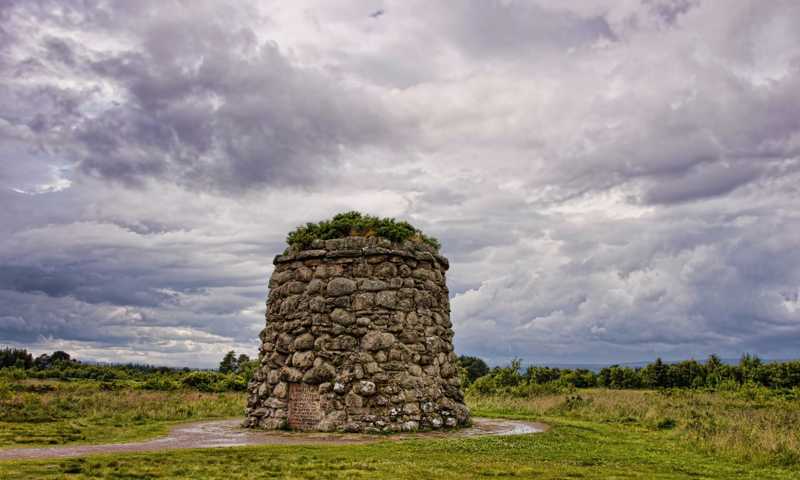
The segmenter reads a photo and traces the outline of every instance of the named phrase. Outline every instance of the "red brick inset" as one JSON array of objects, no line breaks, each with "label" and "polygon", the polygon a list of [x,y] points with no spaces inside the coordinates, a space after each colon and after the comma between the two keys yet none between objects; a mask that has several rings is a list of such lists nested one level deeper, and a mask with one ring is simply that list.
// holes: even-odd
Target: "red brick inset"
[{"label": "red brick inset", "polygon": [[320,407],[320,398],[317,385],[298,383],[289,383],[289,390],[288,419],[288,426],[294,430],[315,430],[322,417],[322,413]]}]

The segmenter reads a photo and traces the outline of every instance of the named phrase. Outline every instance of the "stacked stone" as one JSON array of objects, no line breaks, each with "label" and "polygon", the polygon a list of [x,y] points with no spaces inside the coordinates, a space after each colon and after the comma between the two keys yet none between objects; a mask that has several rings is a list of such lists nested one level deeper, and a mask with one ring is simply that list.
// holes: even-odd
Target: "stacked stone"
[{"label": "stacked stone", "polygon": [[458,427],[469,423],[469,413],[463,402],[452,343],[453,335],[445,276],[449,262],[426,244],[409,241],[400,244],[376,237],[349,237],[340,239],[314,241],[308,249],[290,248],[274,259],[275,269],[270,280],[267,304],[267,326],[261,333],[260,365],[249,388],[246,426],[274,429],[289,428],[305,430],[367,432],[385,432]]}]

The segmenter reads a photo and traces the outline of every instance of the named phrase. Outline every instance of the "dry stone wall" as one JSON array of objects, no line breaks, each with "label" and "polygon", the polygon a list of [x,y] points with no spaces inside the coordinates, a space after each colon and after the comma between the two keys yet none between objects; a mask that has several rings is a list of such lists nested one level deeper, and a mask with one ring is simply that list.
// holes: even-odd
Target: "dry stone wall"
[{"label": "dry stone wall", "polygon": [[274,259],[275,269],[269,282],[266,328],[261,332],[260,366],[249,386],[246,426],[273,429],[367,432],[384,432],[458,427],[469,423],[469,413],[463,402],[452,343],[453,334],[445,275],[449,265],[447,260],[422,243],[408,241],[401,244],[378,238],[349,237],[340,239],[313,242],[309,249],[290,248]]}]

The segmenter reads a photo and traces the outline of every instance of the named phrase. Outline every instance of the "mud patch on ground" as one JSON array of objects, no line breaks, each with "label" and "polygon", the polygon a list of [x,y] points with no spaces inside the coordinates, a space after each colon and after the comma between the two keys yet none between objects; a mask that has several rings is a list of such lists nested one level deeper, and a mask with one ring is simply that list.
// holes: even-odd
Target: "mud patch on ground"
[{"label": "mud patch on ground", "polygon": [[184,424],[173,427],[168,436],[148,441],[120,444],[82,445],[38,448],[17,448],[0,450],[0,460],[16,460],[58,458],[100,454],[148,452],[176,449],[205,448],[214,448],[256,445],[296,445],[353,444],[412,439],[434,439],[439,438],[529,434],[547,431],[549,427],[541,423],[511,420],[474,418],[472,427],[451,431],[440,431],[385,435],[261,431],[241,428],[242,419],[197,422]]}]

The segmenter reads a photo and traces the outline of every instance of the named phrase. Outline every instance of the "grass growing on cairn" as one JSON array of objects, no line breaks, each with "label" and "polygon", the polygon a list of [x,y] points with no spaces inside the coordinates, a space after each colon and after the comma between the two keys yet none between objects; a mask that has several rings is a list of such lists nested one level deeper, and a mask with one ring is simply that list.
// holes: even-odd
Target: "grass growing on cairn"
[{"label": "grass growing on cairn", "polygon": [[356,211],[352,211],[337,214],[331,219],[300,226],[287,235],[287,244],[306,248],[315,240],[323,240],[347,237],[349,236],[380,237],[396,242],[401,242],[408,240],[423,242],[438,250],[441,246],[437,239],[425,235],[422,231],[405,221],[399,221],[393,218],[381,218],[374,216],[366,215]]}]

